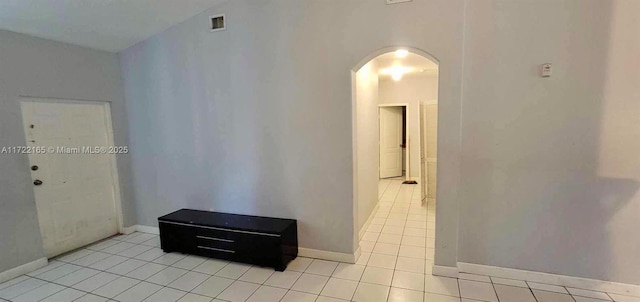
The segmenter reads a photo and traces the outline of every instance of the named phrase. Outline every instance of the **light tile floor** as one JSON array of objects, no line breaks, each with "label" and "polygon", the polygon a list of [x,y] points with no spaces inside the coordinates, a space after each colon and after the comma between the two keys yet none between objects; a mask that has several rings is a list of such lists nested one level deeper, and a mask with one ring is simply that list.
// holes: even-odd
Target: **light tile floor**
[{"label": "light tile floor", "polygon": [[421,205],[419,185],[401,185],[401,180],[380,180],[380,204],[361,242],[362,255],[355,264],[342,263],[299,257],[290,264],[285,272],[276,272],[272,269],[180,254],[166,254],[159,248],[159,236],[142,233],[116,236],[52,260],[48,266],[0,285],[0,301],[39,301],[56,302],[79,301],[119,301],[123,302],[146,301],[194,301],[307,302],[355,301],[362,302],[460,302],[483,301],[518,302],[598,302],[607,301],[640,302],[638,298],[522,281],[467,274],[460,274],[459,279],[433,276],[431,270],[433,264],[435,225],[435,200],[429,200],[426,206]]}]

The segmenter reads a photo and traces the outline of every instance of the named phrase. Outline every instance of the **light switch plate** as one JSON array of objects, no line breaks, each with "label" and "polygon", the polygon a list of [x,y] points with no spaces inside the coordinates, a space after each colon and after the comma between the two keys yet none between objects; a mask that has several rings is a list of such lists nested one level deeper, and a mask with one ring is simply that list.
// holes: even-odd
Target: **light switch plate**
[{"label": "light switch plate", "polygon": [[546,63],[541,65],[541,77],[551,77],[552,73],[552,64],[550,63]]}]

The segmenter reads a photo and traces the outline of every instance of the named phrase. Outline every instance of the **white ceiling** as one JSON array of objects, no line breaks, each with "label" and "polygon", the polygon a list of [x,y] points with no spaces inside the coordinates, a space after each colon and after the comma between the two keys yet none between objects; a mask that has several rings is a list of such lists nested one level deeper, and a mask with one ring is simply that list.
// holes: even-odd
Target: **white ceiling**
[{"label": "white ceiling", "polygon": [[6,30],[112,52],[117,52],[125,49],[197,14],[225,0],[0,0],[0,29]]},{"label": "white ceiling", "polygon": [[[398,58],[394,52],[390,52],[381,55],[375,58],[376,62],[378,65],[378,70],[383,70],[395,66],[409,67],[410,69],[406,74],[410,76],[412,75],[425,74],[432,75],[437,74],[438,68],[438,64],[420,55],[409,52],[405,58]],[[391,77],[391,75],[379,73],[379,76],[384,77]]]}]

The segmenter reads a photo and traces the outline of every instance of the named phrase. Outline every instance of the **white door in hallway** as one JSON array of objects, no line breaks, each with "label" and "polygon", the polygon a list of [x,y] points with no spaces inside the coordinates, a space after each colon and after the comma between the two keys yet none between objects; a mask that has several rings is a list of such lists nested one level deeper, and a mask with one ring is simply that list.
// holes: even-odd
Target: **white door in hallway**
[{"label": "white door in hallway", "polygon": [[[29,154],[29,168],[31,173],[38,216],[45,254],[52,257],[118,233],[118,224],[113,161],[112,155],[104,154],[62,154],[60,148],[68,148],[65,153],[75,153],[85,147],[107,147],[111,145],[111,124],[107,117],[107,104],[96,102],[51,102],[34,99],[23,99],[21,104],[27,147],[44,146],[47,153],[35,152]],[[55,152],[50,148],[59,148]]]},{"label": "white door in hallway", "polygon": [[401,145],[402,143],[402,125],[403,121],[402,112],[402,107],[379,107],[379,119],[380,123],[379,128],[380,133],[379,138],[379,144],[380,166],[379,168],[380,178],[386,178],[402,176],[402,155],[403,149]]}]

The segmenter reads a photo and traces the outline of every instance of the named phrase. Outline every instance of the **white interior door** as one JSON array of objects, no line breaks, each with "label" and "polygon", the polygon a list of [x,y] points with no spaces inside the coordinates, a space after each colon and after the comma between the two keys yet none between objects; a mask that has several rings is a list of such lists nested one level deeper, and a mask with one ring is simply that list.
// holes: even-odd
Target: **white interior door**
[{"label": "white interior door", "polygon": [[398,177],[402,175],[402,129],[402,107],[379,107],[380,135],[380,142],[379,146],[380,150],[380,178]]},{"label": "white interior door", "polygon": [[[118,233],[118,229],[112,159],[110,154],[61,154],[60,150],[54,151],[50,148],[59,148],[106,147],[111,145],[109,131],[110,124],[106,117],[105,103],[47,102],[29,100],[21,102],[27,146],[43,146],[48,147],[46,154],[36,152],[29,155],[36,204],[45,253],[49,258]],[[66,149],[67,153],[74,153],[73,149]],[[42,181],[41,185],[36,185],[36,180]]]}]

